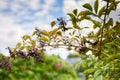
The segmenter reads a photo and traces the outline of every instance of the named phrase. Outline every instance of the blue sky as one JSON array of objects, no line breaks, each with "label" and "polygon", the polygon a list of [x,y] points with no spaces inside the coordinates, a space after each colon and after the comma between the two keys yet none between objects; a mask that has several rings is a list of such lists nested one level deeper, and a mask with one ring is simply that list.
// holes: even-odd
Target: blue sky
[{"label": "blue sky", "polygon": [[[14,23],[17,24],[21,25],[25,24],[24,25],[28,24],[33,23],[36,21],[40,21],[40,25],[42,22],[42,24],[46,24],[50,23],[51,20],[61,16],[64,16],[64,14],[62,10],[63,5],[63,1],[61,0],[50,0],[52,1],[44,0],[3,0],[1,4],[5,4],[5,6],[4,7],[0,9],[0,13],[4,16],[8,16],[12,18],[13,20],[14,18]],[[34,27],[29,25],[28,26],[20,26],[26,29],[26,27],[28,27],[29,30],[32,27]]]},{"label": "blue sky", "polygon": [[[45,29],[49,30],[50,28],[50,22],[55,19],[61,17],[66,17],[66,13],[71,12],[72,12],[72,10],[77,8],[80,12],[81,11],[85,9],[81,6],[85,3],[91,3],[94,1],[92,0],[0,0],[0,43],[0,51],[4,53],[6,53],[6,52],[5,48],[9,46],[12,47],[14,47],[17,42],[20,41],[21,37],[25,34],[31,34],[35,27],[39,27],[41,29]],[[101,2],[101,3],[100,7],[106,3]],[[117,13],[120,13],[120,5],[118,11]],[[113,18],[114,16],[116,14],[113,14]],[[86,22],[82,24],[85,25]],[[87,23],[90,24],[92,23]],[[102,0],[98,0],[100,1]]]}]

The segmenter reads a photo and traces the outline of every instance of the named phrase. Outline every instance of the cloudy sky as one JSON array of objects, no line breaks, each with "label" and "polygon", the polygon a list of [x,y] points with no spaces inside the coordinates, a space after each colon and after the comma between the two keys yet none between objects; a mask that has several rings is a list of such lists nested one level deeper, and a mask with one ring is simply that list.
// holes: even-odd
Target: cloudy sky
[{"label": "cloudy sky", "polygon": [[[79,11],[83,10],[82,5],[87,2],[88,3],[92,3],[93,0],[0,0],[0,43],[0,52],[4,53],[6,52],[5,48],[9,46],[12,47],[16,46],[15,45],[20,39],[24,34],[29,34],[33,31],[35,27],[38,27],[44,29],[50,29],[50,22],[55,19],[61,17],[66,17],[66,13],[70,12],[74,9],[76,8],[80,10]],[[103,3],[102,3],[103,5],[105,4]]]}]

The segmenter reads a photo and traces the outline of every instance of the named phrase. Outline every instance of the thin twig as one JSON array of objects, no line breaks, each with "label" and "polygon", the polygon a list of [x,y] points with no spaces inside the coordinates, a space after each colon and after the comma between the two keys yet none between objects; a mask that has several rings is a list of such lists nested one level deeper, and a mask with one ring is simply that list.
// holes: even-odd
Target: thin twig
[{"label": "thin twig", "polygon": [[104,26],[106,23],[107,14],[109,5],[109,0],[107,2],[105,13],[104,17],[103,24],[101,28],[101,35],[99,45],[99,51],[101,54],[102,50],[102,42],[104,29]]}]

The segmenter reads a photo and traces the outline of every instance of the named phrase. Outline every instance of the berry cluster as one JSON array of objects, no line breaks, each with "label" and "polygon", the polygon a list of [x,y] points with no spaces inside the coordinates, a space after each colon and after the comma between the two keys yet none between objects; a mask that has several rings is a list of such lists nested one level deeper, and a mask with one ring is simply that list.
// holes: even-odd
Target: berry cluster
[{"label": "berry cluster", "polygon": [[2,57],[0,65],[2,68],[6,69],[11,71],[12,69],[11,65],[6,57],[2,56]]},{"label": "berry cluster", "polygon": [[11,65],[9,62],[9,59],[11,58],[15,59],[16,57],[20,57],[26,60],[27,60],[31,57],[32,57],[36,60],[35,61],[39,62],[43,62],[43,60],[40,54],[39,53],[37,48],[30,49],[27,53],[21,50],[19,50],[15,52],[12,51],[10,47],[6,48],[9,50],[10,56],[11,57],[8,57],[2,56],[2,58],[0,58],[1,60],[0,59],[1,64],[0,62],[0,67],[1,67],[8,70],[12,70]]},{"label": "berry cluster", "polygon": [[28,53],[25,54],[25,52],[20,50],[15,52],[17,53],[15,55],[9,47],[8,49],[10,54],[12,58],[16,58],[14,57],[16,56],[20,57],[26,60],[29,59],[30,56],[34,58],[35,60],[39,62],[43,62],[43,61],[39,53],[37,48],[30,49],[28,52]]},{"label": "berry cluster", "polygon": [[66,25],[67,25],[66,21],[62,18],[57,18],[57,22],[58,21],[60,26],[62,26],[64,32],[65,31],[67,30]]},{"label": "berry cluster", "polygon": [[35,48],[30,50],[29,51],[27,56],[29,56],[33,57],[36,61],[41,62],[43,62],[43,60],[38,52],[38,50],[39,49]]},{"label": "berry cluster", "polygon": [[20,57],[24,59],[28,59],[28,56],[24,53],[26,52],[24,52],[20,50],[16,52],[16,54],[19,58]]}]

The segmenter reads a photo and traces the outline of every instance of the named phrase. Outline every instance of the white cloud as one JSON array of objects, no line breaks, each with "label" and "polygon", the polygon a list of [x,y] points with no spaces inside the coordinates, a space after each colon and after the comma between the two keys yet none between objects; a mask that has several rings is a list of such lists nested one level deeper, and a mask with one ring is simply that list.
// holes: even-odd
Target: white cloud
[{"label": "white cloud", "polygon": [[79,1],[73,0],[64,0],[63,5],[64,3],[63,10],[65,14],[71,12],[75,9],[79,9],[77,10],[81,11],[85,9],[81,6],[86,3],[89,3],[94,0],[77,0]]},{"label": "white cloud", "polygon": [[5,9],[3,8],[7,8],[7,4],[4,0],[0,0],[0,10]]},{"label": "white cloud", "polygon": [[[38,9],[40,6],[39,1],[41,0],[33,0],[29,1],[31,0],[26,0],[26,4],[27,2],[31,9],[32,8],[34,10]],[[25,0],[22,1],[24,2]]]},{"label": "white cloud", "polygon": [[8,52],[7,54],[5,48],[9,46],[12,47],[14,47],[17,42],[21,40],[21,36],[25,35],[24,34],[29,32],[30,31],[26,31],[22,29],[20,25],[15,24],[13,19],[9,17],[1,15],[0,16],[0,34],[1,32],[0,37],[0,43],[1,41],[0,46],[0,51],[8,55]]},{"label": "white cloud", "polygon": [[[51,12],[50,11],[58,9],[58,7],[54,7],[54,5],[56,2],[56,0],[50,0],[52,1],[44,0],[45,1],[41,0],[10,0],[12,1],[1,0],[0,3],[0,10],[8,9],[11,11],[6,14],[7,15],[11,16],[17,21],[15,22],[20,22],[24,20],[24,19],[27,20],[33,20],[33,23],[37,18],[38,20],[38,17],[40,22],[40,18],[45,18],[44,19],[47,17],[44,17],[50,15]],[[44,22],[46,22],[45,19]],[[43,3],[40,2],[42,1]],[[43,20],[42,21],[43,23]]]},{"label": "white cloud", "polygon": [[[24,7],[25,9],[28,8],[35,10],[36,10],[42,5],[39,5],[39,1],[41,0],[12,0],[11,4],[11,8],[16,10],[18,8]],[[25,6],[20,6],[23,5]],[[14,5],[13,6],[13,4],[14,4]],[[28,7],[25,7],[26,6]]]},{"label": "white cloud", "polygon": [[[72,0],[64,0],[63,4],[64,2],[63,10],[65,14],[71,12],[72,12],[72,10],[77,8],[78,10],[78,5],[76,1]],[[69,6],[68,7],[68,5],[69,5]]]}]

